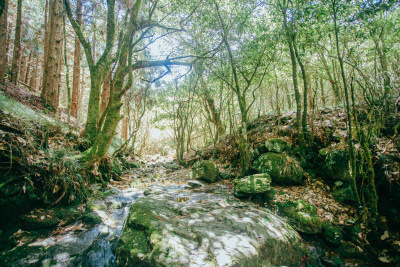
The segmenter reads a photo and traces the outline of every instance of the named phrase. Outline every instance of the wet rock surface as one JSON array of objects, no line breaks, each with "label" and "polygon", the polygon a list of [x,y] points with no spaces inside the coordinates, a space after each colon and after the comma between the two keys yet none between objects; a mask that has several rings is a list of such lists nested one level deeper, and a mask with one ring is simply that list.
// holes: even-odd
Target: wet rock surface
[{"label": "wet rock surface", "polygon": [[301,238],[298,233],[281,218],[269,210],[248,202],[241,202],[228,195],[226,188],[221,187],[218,193],[207,193],[206,189],[196,191],[180,190],[175,192],[157,187],[153,187],[149,195],[136,201],[130,208],[130,213],[126,221],[117,249],[117,262],[119,266],[261,266],[256,264],[277,265],[289,265],[293,262],[299,262],[305,255],[305,250]]}]

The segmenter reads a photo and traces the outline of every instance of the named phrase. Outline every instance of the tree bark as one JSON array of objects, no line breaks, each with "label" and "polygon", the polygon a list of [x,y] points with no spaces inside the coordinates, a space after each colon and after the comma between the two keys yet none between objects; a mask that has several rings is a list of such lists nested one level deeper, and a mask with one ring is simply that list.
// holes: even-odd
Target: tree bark
[{"label": "tree bark", "polygon": [[111,81],[111,70],[107,75],[105,80],[103,84],[103,88],[102,92],[100,108],[100,114],[102,114],[105,110],[109,102],[110,95]]},{"label": "tree bark", "polygon": [[28,61],[27,66],[25,73],[25,77],[22,77],[22,79],[24,79],[25,84],[28,84],[29,80],[30,69],[31,69],[32,64],[31,60],[32,62],[32,52],[30,52]]},{"label": "tree bark", "polygon": [[307,139],[308,132],[307,127],[307,122],[308,102],[308,79],[305,67],[301,58],[298,52],[298,50],[294,39],[293,41],[293,45],[296,57],[300,67],[302,73],[303,85],[303,106],[302,123],[303,138]]},{"label": "tree bark", "polygon": [[[73,79],[72,95],[71,110],[71,115],[76,118],[78,117],[79,105],[79,94],[80,76],[81,54],[81,45],[79,40],[77,36],[75,34],[75,45],[74,58]],[[82,0],[77,0],[77,22],[80,26],[82,23]]]},{"label": "tree bark", "polygon": [[7,29],[8,24],[7,20],[8,12],[8,0],[5,0],[3,11],[1,15],[0,16],[0,84],[5,84],[5,77],[7,70],[8,61],[7,50],[7,36],[8,32]]},{"label": "tree bark", "polygon": [[36,63],[34,65],[34,69],[29,82],[29,86],[32,88],[37,89],[37,75],[39,66],[38,65],[38,57],[36,57]]},{"label": "tree bark", "polygon": [[49,42],[47,54],[47,58],[45,58],[45,63],[43,79],[43,88],[41,96],[45,104],[57,109],[59,104],[59,92],[62,56],[63,27],[62,25],[63,7],[62,0],[53,0],[50,2],[49,23]]},{"label": "tree bark", "polygon": [[354,148],[353,146],[352,119],[350,108],[348,89],[344,69],[344,65],[342,56],[340,52],[339,41],[338,33],[339,31],[337,24],[337,11],[338,7],[336,5],[336,0],[332,0],[332,6],[334,18],[334,30],[335,34],[336,44],[337,55],[339,60],[341,73],[345,96],[346,105],[346,109],[348,124],[348,149],[350,158],[351,184],[352,189],[355,201],[359,207],[361,204],[357,188],[356,181],[356,162]]},{"label": "tree bark", "polygon": [[17,84],[18,79],[20,58],[21,38],[21,34],[22,14],[22,0],[18,0],[17,11],[17,15],[15,31],[14,47],[11,74],[11,81],[13,84]]}]

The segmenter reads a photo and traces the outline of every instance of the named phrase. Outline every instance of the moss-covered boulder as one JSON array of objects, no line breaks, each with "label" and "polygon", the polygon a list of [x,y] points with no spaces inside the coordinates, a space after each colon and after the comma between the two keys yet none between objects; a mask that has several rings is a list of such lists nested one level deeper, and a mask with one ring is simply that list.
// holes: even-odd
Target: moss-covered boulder
[{"label": "moss-covered boulder", "polygon": [[191,171],[191,175],[192,179],[198,179],[208,183],[213,183],[217,181],[218,175],[218,171],[213,162],[212,162],[208,160],[203,160],[205,161],[200,161],[195,163],[192,168]]},{"label": "moss-covered boulder", "polygon": [[279,204],[284,213],[290,220],[298,231],[309,234],[318,234],[322,233],[323,228],[323,224],[318,216],[316,207],[302,200],[296,200],[294,201],[288,201],[284,203]]},{"label": "moss-covered boulder", "polygon": [[337,246],[340,245],[343,239],[343,237],[342,230],[339,228],[335,226],[329,224],[325,224],[323,228],[324,228],[323,233],[323,237],[326,242],[331,245]]},{"label": "moss-covered boulder", "polygon": [[318,152],[320,159],[322,163],[319,170],[321,174],[324,178],[328,178],[334,181],[350,181],[349,160],[347,149],[343,146],[339,146],[331,149],[331,147],[322,149]]},{"label": "moss-covered boulder", "polygon": [[273,197],[274,190],[270,187],[271,179],[270,175],[266,174],[254,174],[256,175],[246,176],[246,177],[234,180],[234,195],[239,198],[249,198],[261,204],[270,201]]},{"label": "moss-covered boulder", "polygon": [[288,144],[282,139],[278,138],[273,138],[268,140],[264,142],[265,151],[267,152],[271,152],[280,153],[284,152],[288,148]]},{"label": "moss-covered boulder", "polygon": [[355,202],[355,200],[351,186],[349,182],[344,183],[340,181],[336,181],[332,189],[332,194],[335,199],[340,202],[348,204],[354,204]]},{"label": "moss-covered boulder", "polygon": [[302,183],[303,172],[302,168],[297,160],[283,153],[279,154],[270,152],[262,155],[253,163],[253,167],[257,172],[262,173],[266,173],[270,175],[273,183],[280,185],[297,185]]},{"label": "moss-covered boulder", "polygon": [[301,238],[294,229],[278,216],[274,214],[267,209],[258,207],[253,204],[240,202],[229,196],[205,194],[201,192],[188,194],[186,201],[177,201],[176,194],[167,191],[163,195],[152,195],[138,199],[130,208],[130,212],[123,228],[122,233],[117,245],[116,254],[118,266],[263,266],[290,265],[294,262],[299,262],[306,254]]}]

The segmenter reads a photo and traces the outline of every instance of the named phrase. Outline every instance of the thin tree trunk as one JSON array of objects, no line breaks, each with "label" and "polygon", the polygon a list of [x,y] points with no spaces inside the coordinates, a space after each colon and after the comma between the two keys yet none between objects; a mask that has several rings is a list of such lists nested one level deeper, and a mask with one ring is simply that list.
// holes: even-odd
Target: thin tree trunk
[{"label": "thin tree trunk", "polygon": [[37,89],[37,75],[39,66],[38,65],[38,58],[36,55],[36,61],[34,65],[34,69],[29,82],[29,86],[32,88]]},{"label": "thin tree trunk", "polygon": [[350,159],[351,175],[351,185],[354,197],[357,204],[359,207],[361,204],[356,183],[356,162],[354,148],[353,146],[352,119],[350,108],[348,89],[344,69],[343,59],[341,53],[340,54],[339,39],[338,34],[339,30],[337,24],[337,11],[338,7],[336,5],[336,0],[333,0],[332,3],[333,3],[334,27],[335,34],[336,44],[337,55],[339,60],[341,73],[345,96],[346,105],[346,109],[348,124],[348,146]]},{"label": "thin tree trunk", "polygon": [[29,76],[32,63],[31,60],[32,62],[32,52],[30,52],[27,66],[26,70],[25,77],[21,77],[24,79],[25,84],[28,84],[29,80]]},{"label": "thin tree trunk", "polygon": [[7,23],[8,9],[8,0],[5,0],[4,7],[2,14],[0,16],[0,84],[5,84],[5,77],[7,69],[8,62],[7,49],[7,42],[8,44],[7,38],[8,30],[7,32],[8,21]]},{"label": "thin tree trunk", "polygon": [[67,89],[67,122],[70,123],[71,107],[71,89],[69,83],[69,70],[67,54],[67,44],[66,33],[65,16],[63,16],[63,25],[64,43],[64,63],[66,68],[66,72],[65,81]]},{"label": "thin tree trunk", "polygon": [[284,26],[286,32],[287,42],[288,42],[290,55],[292,66],[292,75],[293,85],[295,93],[296,109],[296,120],[298,135],[299,143],[303,143],[304,139],[302,128],[302,110],[301,97],[298,86],[297,73],[297,69],[296,58],[293,46],[292,40],[293,40],[291,36],[292,34],[287,24],[287,20],[286,9],[284,9],[283,11],[282,9]]},{"label": "thin tree trunk", "polygon": [[[77,36],[75,34],[75,43],[74,60],[73,77],[73,81],[71,109],[71,115],[76,118],[78,117],[79,103],[79,98],[80,98],[79,94],[80,76],[81,54],[81,45],[79,40]],[[82,22],[82,0],[77,0],[77,22],[80,26]]]},{"label": "thin tree trunk", "polygon": [[11,81],[13,84],[17,84],[18,78],[19,67],[20,58],[21,38],[21,34],[22,14],[22,0],[18,0],[17,13],[16,25],[15,30],[15,34],[14,45],[13,56],[11,74]]},{"label": "thin tree trunk", "polygon": [[298,52],[295,40],[293,40],[293,46],[296,57],[300,67],[302,73],[303,83],[303,106],[302,125],[303,135],[306,140],[307,138],[307,122],[308,102],[308,85],[307,76],[304,64],[303,63]]},{"label": "thin tree trunk", "polygon": [[322,102],[324,107],[326,106],[325,92],[324,91],[323,79],[321,77],[320,81],[321,95]]},{"label": "thin tree trunk", "polygon": [[[29,55],[22,55],[24,54],[22,51],[21,55],[21,59],[19,65],[19,79],[17,80],[24,82],[25,78],[26,71],[27,65],[27,64],[29,61]],[[25,50],[23,46],[22,49],[23,52]]]}]

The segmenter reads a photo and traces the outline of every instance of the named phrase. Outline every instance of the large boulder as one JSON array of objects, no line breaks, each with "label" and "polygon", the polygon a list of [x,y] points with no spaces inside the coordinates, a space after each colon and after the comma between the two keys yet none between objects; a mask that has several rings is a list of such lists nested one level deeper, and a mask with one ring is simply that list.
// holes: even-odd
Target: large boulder
[{"label": "large boulder", "polygon": [[218,171],[213,162],[212,162],[208,160],[203,160],[205,161],[200,161],[195,163],[192,168],[191,171],[191,175],[192,179],[198,179],[208,183],[213,183],[217,181],[218,175]]},{"label": "large boulder", "polygon": [[320,167],[320,171],[323,176],[330,179],[334,181],[348,181],[352,178],[350,176],[349,163],[349,159],[347,149],[343,146],[339,146],[331,149],[331,147],[322,149],[318,152],[319,156],[322,161],[322,165]]},{"label": "large boulder", "polygon": [[282,153],[283,152],[288,148],[288,144],[282,139],[278,138],[272,138],[264,142],[265,151],[268,152]]},{"label": "large boulder", "polygon": [[130,208],[130,212],[123,228],[122,233],[117,245],[116,254],[118,266],[260,266],[291,265],[295,262],[300,262],[301,258],[305,256],[305,252],[302,240],[298,233],[282,219],[267,209],[258,207],[250,203],[237,201],[231,196],[215,195],[204,193],[191,193],[175,195],[166,191],[163,195],[151,195],[138,199]]},{"label": "large boulder", "polygon": [[283,153],[279,154],[270,152],[262,155],[253,163],[253,167],[257,172],[262,173],[267,173],[271,176],[272,182],[281,185],[297,185],[302,183],[303,172],[302,168],[297,160]]},{"label": "large boulder", "polygon": [[263,204],[273,198],[273,191],[270,186],[271,182],[271,177],[267,174],[257,174],[248,176],[234,180],[234,195],[239,198],[249,198],[261,204]]},{"label": "large boulder", "polygon": [[323,228],[323,224],[319,217],[317,213],[317,208],[314,206],[302,200],[297,200],[293,201],[288,201],[280,205],[284,213],[290,220],[293,224],[296,229],[300,232],[308,234],[318,234],[322,233]]}]

